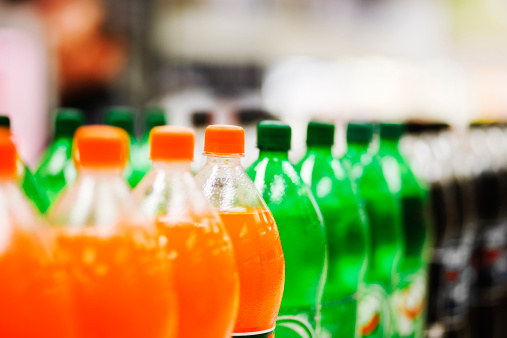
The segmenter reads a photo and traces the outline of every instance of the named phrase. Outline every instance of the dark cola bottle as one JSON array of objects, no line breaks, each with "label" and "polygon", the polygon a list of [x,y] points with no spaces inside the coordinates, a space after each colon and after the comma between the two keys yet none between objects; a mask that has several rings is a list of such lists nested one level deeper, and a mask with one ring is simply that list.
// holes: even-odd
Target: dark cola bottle
[{"label": "dark cola bottle", "polygon": [[464,174],[457,175],[455,169],[459,151],[454,133],[450,132],[448,125],[443,123],[412,122],[407,124],[408,135],[403,146],[405,152],[411,160],[411,164],[414,171],[428,182],[430,186],[430,201],[429,205],[432,223],[433,247],[429,275],[428,310],[427,321],[429,330],[432,335],[437,332],[450,337],[465,337],[468,330],[466,321],[470,300],[470,288],[473,278],[473,270],[470,265],[473,239],[474,235],[469,233],[468,229],[472,228],[473,209],[469,208],[471,191]]},{"label": "dark cola bottle", "polygon": [[474,123],[470,125],[469,141],[476,164],[476,175],[474,180],[475,192],[475,203],[477,208],[478,222],[478,231],[474,253],[474,260],[476,271],[476,282],[474,286],[474,300],[470,318],[472,337],[494,338],[507,336],[507,332],[503,323],[506,311],[505,305],[507,274],[507,242],[506,203],[507,179],[503,165],[504,137],[496,125],[489,123]]}]

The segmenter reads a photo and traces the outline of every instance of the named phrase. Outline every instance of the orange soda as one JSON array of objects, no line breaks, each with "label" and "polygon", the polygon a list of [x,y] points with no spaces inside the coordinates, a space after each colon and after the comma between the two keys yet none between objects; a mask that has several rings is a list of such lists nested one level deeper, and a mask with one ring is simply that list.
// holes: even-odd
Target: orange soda
[{"label": "orange soda", "polygon": [[190,171],[190,163],[193,158],[195,132],[188,128],[169,126],[154,127],[150,134],[150,156],[153,162],[153,167],[136,187],[134,194],[146,215],[151,218],[156,225],[162,242],[167,242],[166,254],[173,259],[173,269],[176,290],[178,294],[179,306],[178,338],[203,338],[230,337],[235,323],[239,301],[239,280],[231,242],[221,221],[209,204]]},{"label": "orange soda", "polygon": [[11,338],[25,338],[40,337],[69,338],[74,337],[73,333],[72,320],[68,315],[68,310],[70,298],[66,285],[65,272],[58,265],[51,254],[51,240],[39,225],[32,209],[25,199],[15,182],[17,156],[15,147],[10,138],[10,132],[2,128],[0,132],[0,274],[0,337]]},{"label": "orange soda", "polygon": [[244,131],[241,127],[216,125],[207,127],[205,134],[205,154],[208,158],[206,164],[195,177],[201,185],[208,200],[218,212],[228,232],[233,244],[240,280],[240,303],[238,316],[232,336],[265,338],[271,336],[274,330],[283,292],[285,267],[283,253],[277,227],[272,215],[241,165],[240,160],[244,152]]},{"label": "orange soda", "polygon": [[121,172],[126,163],[128,155],[128,135],[121,129],[108,126],[86,126],[78,129],[75,135],[76,152],[79,162],[79,171],[77,181],[65,191],[49,214],[51,225],[58,228],[57,243],[57,254],[64,263],[69,274],[73,303],[72,312],[75,316],[78,337],[109,338],[115,337],[130,338],[148,337],[153,338],[176,338],[177,304],[172,280],[170,261],[165,255],[157,238],[155,229],[144,219],[130,194],[128,186],[122,179]]}]

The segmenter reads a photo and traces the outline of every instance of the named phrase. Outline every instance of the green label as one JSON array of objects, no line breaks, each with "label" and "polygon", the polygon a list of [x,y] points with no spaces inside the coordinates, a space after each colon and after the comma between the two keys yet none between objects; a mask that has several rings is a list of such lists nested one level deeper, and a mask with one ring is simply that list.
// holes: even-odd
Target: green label
[{"label": "green label", "polygon": [[424,273],[416,273],[407,278],[403,284],[405,286],[394,293],[393,299],[393,303],[396,325],[400,337],[417,337],[422,336],[423,321],[425,307],[426,285],[426,278]]},{"label": "green label", "polygon": [[360,292],[360,297],[358,305],[358,317],[359,335],[362,337],[386,337],[388,334],[390,317],[389,312],[389,305],[388,296],[384,289],[378,285],[372,284],[364,286]]}]

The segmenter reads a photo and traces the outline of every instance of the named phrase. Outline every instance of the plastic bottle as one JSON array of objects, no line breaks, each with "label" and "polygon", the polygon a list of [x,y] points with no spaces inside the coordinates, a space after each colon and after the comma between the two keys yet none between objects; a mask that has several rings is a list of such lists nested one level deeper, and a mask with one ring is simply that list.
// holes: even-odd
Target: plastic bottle
[{"label": "plastic bottle", "polygon": [[[17,169],[16,180],[21,187],[25,195],[41,213],[45,213],[49,206],[49,201],[45,193],[40,187],[31,171],[25,163],[18,156],[17,165]],[[0,129],[2,128],[10,131],[10,119],[6,116],[0,115]]]},{"label": "plastic bottle", "polygon": [[58,110],[55,121],[55,135],[53,141],[46,151],[35,174],[35,178],[44,190],[45,190],[49,200],[53,202],[63,188],[74,182],[77,173],[72,160],[72,155],[73,137],[75,132],[80,126],[84,124],[84,118],[81,110],[64,108]]},{"label": "plastic bottle", "polygon": [[139,145],[135,133],[134,112],[130,107],[120,106],[112,107],[107,110],[105,120],[107,125],[114,126],[125,130],[128,134],[130,142],[128,162],[123,173],[123,175],[131,187],[134,187],[142,178],[143,174],[135,170],[133,162],[135,160],[135,156],[138,152]]},{"label": "plastic bottle", "polygon": [[122,169],[126,165],[128,150],[128,135],[119,128],[107,126],[86,126],[78,129],[75,136],[79,163],[78,178],[56,202],[49,215],[50,224],[57,229],[57,251],[66,258],[66,267],[69,275],[79,338],[124,337],[150,337],[159,338],[176,337],[177,307],[170,268],[170,258],[162,252],[164,242],[158,239],[154,228],[142,217],[141,213],[121,175]]},{"label": "plastic bottle", "polygon": [[270,336],[274,330],[283,292],[285,263],[278,230],[271,213],[257,191],[254,185],[242,167],[240,161],[244,151],[244,130],[240,127],[224,125],[213,125],[206,128],[204,152],[207,157],[207,163],[195,177],[204,190],[205,195],[210,203],[218,212],[232,241],[240,279],[240,305],[233,336],[264,338]]},{"label": "plastic bottle", "polygon": [[501,172],[501,165],[497,157],[497,152],[502,146],[502,138],[495,137],[493,123],[478,121],[470,125],[469,136],[469,142],[475,158],[480,164],[474,179],[475,194],[475,205],[477,206],[478,230],[475,246],[474,261],[477,273],[474,288],[474,301],[472,305],[470,318],[472,337],[503,337],[507,335],[503,326],[506,310],[501,305],[506,296],[507,282],[507,228],[505,204],[506,200],[507,182]]},{"label": "plastic bottle", "polygon": [[293,337],[297,332],[306,331],[308,336],[313,337],[320,332],[321,310],[322,297],[327,269],[327,261],[326,234],[321,214],[310,190],[304,183],[295,169],[288,159],[288,152],[291,146],[291,128],[282,122],[267,120],[259,123],[257,129],[257,146],[259,150],[259,158],[246,170],[272,213],[278,227],[285,259],[285,287],[275,333],[277,338],[284,337]]},{"label": "plastic bottle", "polygon": [[450,133],[448,124],[428,121],[414,121],[406,124],[406,135],[400,145],[414,172],[428,183],[430,187],[431,241],[431,260],[429,266],[429,275],[426,314],[429,334],[443,331],[445,336],[454,337],[469,337],[470,302],[472,298],[471,287],[475,274],[471,265],[477,219],[475,203],[475,189],[472,178],[477,162],[471,155],[466,141],[454,146],[445,135]]},{"label": "plastic bottle", "polygon": [[429,248],[429,221],[427,213],[427,204],[428,192],[426,187],[414,174],[405,160],[399,152],[398,145],[404,129],[404,125],[393,123],[380,123],[380,145],[379,152],[383,173],[392,194],[396,196],[401,203],[401,219],[403,242],[403,255],[400,261],[400,279],[395,296],[394,304],[397,327],[400,337],[424,337],[424,318],[425,301],[427,294],[426,287],[427,283]]},{"label": "plastic bottle", "polygon": [[144,110],[145,126],[145,131],[143,136],[136,147],[133,148],[131,154],[132,158],[131,162],[132,166],[132,175],[129,179],[129,181],[134,188],[151,168],[149,136],[151,131],[154,127],[166,125],[165,111],[163,108],[155,107],[149,107]]},{"label": "plastic bottle", "polygon": [[68,290],[65,283],[65,274],[53,258],[50,237],[43,231],[31,207],[27,202],[18,187],[16,175],[18,161],[15,147],[11,140],[9,131],[1,128],[0,133],[0,230],[2,234],[0,244],[0,274],[2,278],[0,290],[0,337],[6,337],[27,338],[40,337],[43,332],[44,337],[67,338],[74,337],[72,329],[72,319],[69,314],[70,307]]},{"label": "plastic bottle", "polygon": [[391,308],[391,302],[393,298],[399,270],[399,263],[402,256],[402,244],[399,203],[391,193],[384,177],[377,157],[368,151],[369,145],[373,135],[373,125],[366,123],[349,123],[347,129],[347,151],[343,160],[351,177],[357,184],[360,195],[364,203],[370,226],[370,235],[368,265],[365,277],[366,287],[362,292],[358,312],[361,337],[391,337],[396,335]]},{"label": "plastic bottle", "polygon": [[355,186],[348,176],[341,162],[333,157],[332,150],[334,139],[335,127],[331,124],[315,122],[310,122],[308,126],[307,141],[307,153],[297,166],[303,180],[311,188],[322,214],[327,233],[328,249],[328,265],[327,280],[325,285],[322,308],[322,325],[323,337],[356,337],[357,327],[357,305],[359,285],[363,282],[367,264],[368,222],[363,206],[360,202]]},{"label": "plastic bottle", "polygon": [[134,194],[146,215],[152,219],[163,239],[168,243],[167,254],[174,256],[173,263],[176,289],[179,302],[179,327],[177,337],[182,338],[230,337],[235,323],[239,302],[239,280],[231,241],[219,217],[208,203],[201,189],[190,172],[190,163],[193,157],[194,147],[194,132],[190,128],[165,126],[152,128],[151,137],[151,157],[154,166],[135,189]]}]

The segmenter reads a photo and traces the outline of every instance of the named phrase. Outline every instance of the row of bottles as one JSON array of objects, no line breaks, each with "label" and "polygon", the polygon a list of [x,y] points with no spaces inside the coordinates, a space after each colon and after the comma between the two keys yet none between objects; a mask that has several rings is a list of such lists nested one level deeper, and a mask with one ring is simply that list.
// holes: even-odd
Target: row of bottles
[{"label": "row of bottles", "polygon": [[430,269],[430,295],[428,307],[429,332],[445,331],[445,336],[460,337],[506,337],[507,327],[503,319],[507,313],[507,159],[507,131],[505,124],[477,122],[464,129],[452,129],[446,123],[409,123],[409,134],[402,147],[409,156],[412,166],[430,185],[434,240]]},{"label": "row of bottles", "polygon": [[[44,213],[64,188],[75,181],[77,175],[72,154],[74,133],[85,121],[83,113],[79,109],[64,108],[58,110],[55,118],[54,129],[54,139],[41,158],[37,169],[34,174],[27,166],[20,162],[17,178],[26,194],[32,201],[40,212]],[[119,127],[127,132],[130,138],[130,153],[124,175],[131,187],[135,187],[152,166],[149,160],[149,133],[154,126],[161,126],[166,124],[165,112],[161,108],[153,107],[146,108],[144,112],[145,121],[145,131],[141,139],[137,140],[134,134],[134,115],[133,110],[127,107],[112,107],[107,112],[105,119],[106,124]],[[10,119],[6,116],[0,116],[0,127],[10,129]]]},{"label": "row of bottles", "polygon": [[[275,337],[423,337],[429,239],[426,212],[427,189],[416,177],[400,154],[398,144],[404,129],[398,124],[349,123],[347,130],[347,153],[339,160],[332,153],[335,129],[331,124],[313,122],[308,125],[306,156],[295,166],[289,161],[292,128],[278,121],[262,121],[257,129],[258,160],[245,170],[241,165],[245,140],[244,129],[233,126],[211,126],[206,129],[204,152],[208,161],[195,177],[189,172],[194,150],[194,132],[188,128],[154,126],[149,137],[150,169],[131,194],[124,177],[132,177],[139,162],[131,149],[133,129],[126,112],[116,111],[107,116],[110,126],[84,126],[77,111],[65,111],[57,119],[57,136],[52,153],[61,153],[35,173],[44,181],[43,168],[49,173],[53,168],[77,168],[77,175],[62,169],[47,217],[47,225],[38,227],[42,246],[51,253],[45,266],[34,273],[49,279],[46,285],[62,292],[62,303],[54,302],[55,311],[68,317],[65,337],[226,337],[230,336]],[[37,298],[26,302],[43,307]],[[57,317],[51,317],[47,325],[56,325]],[[12,145],[6,130],[3,141]],[[6,337],[19,337],[8,330]],[[11,239],[7,246],[17,247]],[[160,118],[152,124],[163,124]]]}]

